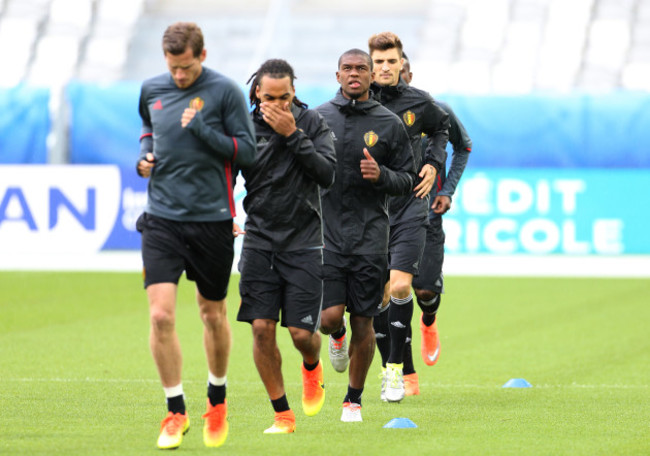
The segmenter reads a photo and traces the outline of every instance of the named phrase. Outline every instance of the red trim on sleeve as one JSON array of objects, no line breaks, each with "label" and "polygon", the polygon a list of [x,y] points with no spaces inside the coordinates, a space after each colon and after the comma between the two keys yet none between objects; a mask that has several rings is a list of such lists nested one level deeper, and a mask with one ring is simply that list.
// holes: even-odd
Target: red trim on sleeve
[{"label": "red trim on sleeve", "polygon": [[228,198],[231,215],[234,218],[236,215],[236,210],[235,206],[233,189],[232,180],[232,169],[230,161],[225,161],[225,169],[227,185]]},{"label": "red trim on sleeve", "polygon": [[235,161],[238,151],[238,143],[235,137],[232,137],[234,144],[234,153],[232,159],[233,163]]},{"label": "red trim on sleeve", "polygon": [[139,140],[140,140],[140,141],[146,137],[150,137],[153,136],[152,133],[144,133],[146,134],[142,134]]}]

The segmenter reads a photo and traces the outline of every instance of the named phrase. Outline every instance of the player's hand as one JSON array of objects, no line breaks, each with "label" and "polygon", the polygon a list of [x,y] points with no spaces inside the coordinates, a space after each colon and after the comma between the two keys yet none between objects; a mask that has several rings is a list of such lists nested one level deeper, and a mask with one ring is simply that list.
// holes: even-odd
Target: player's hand
[{"label": "player's hand", "polygon": [[432,206],[431,206],[435,214],[444,214],[450,209],[451,205],[451,198],[446,195],[437,195],[434,199]]},{"label": "player's hand", "polygon": [[232,231],[233,235],[235,238],[239,236],[240,235],[245,235],[246,233],[245,231],[241,229],[239,225],[237,223],[233,222],[233,227]]},{"label": "player's hand", "polygon": [[296,131],[295,119],[290,109],[288,101],[282,105],[280,105],[273,103],[264,102],[260,104],[260,111],[265,122],[277,133],[283,136],[288,137]]},{"label": "player's hand", "polygon": [[183,113],[182,115],[181,122],[182,127],[184,128],[190,123],[192,119],[196,116],[197,110],[192,108],[186,108]]},{"label": "player's hand", "polygon": [[379,167],[377,163],[366,148],[364,148],[363,151],[365,158],[360,161],[360,168],[363,179],[369,180],[370,182],[375,183],[379,178],[381,172]]},{"label": "player's hand", "polygon": [[146,178],[150,177],[152,168],[155,166],[155,156],[151,153],[147,153],[145,159],[139,162],[137,168],[138,172],[141,176]]},{"label": "player's hand", "polygon": [[436,168],[429,164],[425,164],[420,171],[419,176],[422,180],[414,189],[417,198],[425,198],[430,192],[434,185],[437,173]]}]

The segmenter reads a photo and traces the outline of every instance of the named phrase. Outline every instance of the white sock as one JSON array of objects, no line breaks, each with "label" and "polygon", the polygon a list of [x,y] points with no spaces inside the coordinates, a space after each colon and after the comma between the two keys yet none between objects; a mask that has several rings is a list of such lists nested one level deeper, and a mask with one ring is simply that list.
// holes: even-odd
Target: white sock
[{"label": "white sock", "polygon": [[210,372],[208,374],[208,382],[213,385],[218,386],[225,385],[226,383],[226,376],[220,377],[215,376],[215,375]]},{"label": "white sock", "polygon": [[177,396],[184,395],[182,384],[183,383],[181,383],[177,385],[172,387],[163,387],[165,394],[166,398],[176,397]]}]

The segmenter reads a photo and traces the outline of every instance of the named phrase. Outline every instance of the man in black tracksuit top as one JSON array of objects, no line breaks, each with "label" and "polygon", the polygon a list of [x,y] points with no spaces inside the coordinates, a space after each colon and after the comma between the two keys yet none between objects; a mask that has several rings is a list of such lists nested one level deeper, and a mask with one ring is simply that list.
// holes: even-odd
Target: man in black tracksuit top
[{"label": "man in black tracksuit top", "polygon": [[[442,267],[444,259],[444,246],[445,236],[442,226],[442,215],[451,207],[451,198],[464,171],[472,147],[472,143],[463,125],[448,104],[437,99],[433,101],[448,114],[450,123],[449,134],[449,142],[453,147],[451,165],[448,174],[444,165],[436,177],[436,182],[431,192],[433,203],[429,209],[429,222],[426,232],[426,240],[418,275],[413,278],[413,286],[417,299],[429,308],[429,312],[422,314],[420,326],[422,332],[421,343],[421,353],[424,363],[430,366],[435,364],[439,358],[440,346],[435,318],[440,299],[440,295],[443,291],[443,280]],[[411,338],[411,326],[409,326],[403,357],[404,364],[403,371],[406,396],[420,394],[419,381],[413,362]],[[412,77],[409,60],[403,52],[403,67],[400,75],[405,84],[410,84]],[[423,148],[427,138],[423,137]],[[377,344],[381,351],[379,337]]]},{"label": "man in black tracksuit top", "polygon": [[[382,357],[383,375],[381,399],[391,402],[399,402],[406,396],[403,374],[403,353],[411,323],[414,305],[411,289],[413,277],[418,275],[425,243],[429,200],[428,195],[434,183],[437,173],[443,165],[446,154],[445,149],[448,139],[449,119],[447,113],[437,106],[429,94],[406,84],[400,77],[403,61],[401,40],[392,32],[384,32],[370,37],[368,42],[374,70],[374,81],[371,87],[375,96],[382,104],[400,117],[411,139],[417,171],[421,180],[410,195],[391,198],[389,209],[390,221],[389,265],[390,273],[389,288],[384,297],[382,312],[374,321],[377,344]],[[422,134],[427,136],[423,147]]]},{"label": "man in black tracksuit top", "polygon": [[141,149],[137,164],[138,174],[149,178],[147,203],[144,214],[138,219],[137,228],[142,234],[142,253],[146,288],[150,312],[150,347],[167,399],[168,413],[162,424],[157,446],[162,449],[178,448],[189,425],[181,379],[182,356],[175,325],[177,283],[184,270],[187,278],[196,282],[198,306],[204,327],[205,352],[208,363],[208,397],[204,428],[204,444],[210,447],[222,446],[227,436],[226,374],[230,347],[230,329],[226,309],[226,296],[233,258],[232,219],[234,215],[232,184],[232,165],[247,166],[253,162],[255,155],[254,134],[244,96],[239,88],[232,80],[202,65],[206,56],[202,32],[196,24],[180,22],[172,25],[164,32],[163,49],[169,72],[144,81],[141,90],[139,111],[142,119]]},{"label": "man in black tracksuit top", "polygon": [[[436,316],[441,300],[441,295],[444,291],[444,279],[442,270],[444,259],[444,250],[445,234],[443,230],[442,217],[451,207],[451,199],[454,194],[458,183],[465,169],[472,147],[472,142],[464,126],[449,105],[437,99],[435,103],[448,113],[450,120],[449,141],[453,148],[453,153],[448,174],[445,165],[437,176],[436,183],[432,191],[433,203],[429,211],[429,222],[423,258],[420,269],[420,274],[413,280],[413,285],[418,301],[424,309],[420,320],[421,338],[421,355],[425,364],[431,366],[435,364],[439,358],[440,350],[440,344],[436,320]],[[406,83],[410,83],[412,77],[409,61],[405,59],[403,76]],[[409,374],[413,376],[414,382],[417,382],[417,376],[411,359],[409,367]],[[405,358],[409,357],[410,347],[405,347]],[[405,380],[407,366],[405,362]]]},{"label": "man in black tracksuit top", "polygon": [[323,243],[320,188],[329,188],[335,181],[336,157],[330,129],[318,112],[309,109],[295,97],[293,68],[284,60],[274,59],[264,62],[254,75],[250,93],[251,105],[255,106],[252,116],[255,127],[258,151],[254,165],[242,171],[247,191],[243,204],[247,214],[242,254],[239,266],[241,303],[237,320],[252,323],[254,360],[275,412],[274,423],[265,433],[292,433],[295,428],[295,416],[289,405],[284,389],[281,365],[282,361],[276,338],[276,322],[288,328],[294,344],[303,357],[302,373],[303,383],[302,406],[306,415],[313,416],[319,412],[325,400],[322,362],[320,358],[321,339],[319,327],[323,288],[322,277],[322,251]]},{"label": "man in black tracksuit top", "polygon": [[[336,75],[341,88],[334,99],[317,108],[332,129],[337,156],[336,180],[333,188],[321,191],[323,210],[325,243],[324,260],[324,297],[321,327],[322,332],[330,335],[330,359],[336,371],[343,372],[349,363],[349,387],[343,406],[342,421],[361,421],[360,404],[366,377],[374,353],[374,333],[371,320],[377,315],[383,292],[387,263],[388,235],[388,196],[409,194],[412,190],[415,174],[411,145],[402,122],[391,112],[369,97],[369,88],[372,76],[372,63],[368,54],[357,48],[342,54]],[[351,338],[349,359],[348,354],[344,315],[346,307],[350,314]]]}]

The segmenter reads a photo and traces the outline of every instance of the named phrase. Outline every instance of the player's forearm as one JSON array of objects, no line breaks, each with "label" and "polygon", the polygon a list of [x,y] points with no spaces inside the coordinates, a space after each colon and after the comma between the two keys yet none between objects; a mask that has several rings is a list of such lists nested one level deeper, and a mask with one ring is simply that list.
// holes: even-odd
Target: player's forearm
[{"label": "player's forearm", "polygon": [[459,150],[454,150],[448,174],[441,190],[438,194],[452,197],[454,194],[460,179],[466,167],[470,152],[464,149]]},{"label": "player's forearm", "polygon": [[300,131],[297,131],[288,138],[288,147],[293,153],[306,174],[324,188],[328,188],[332,186],[334,182],[336,163],[336,158],[334,148],[329,135],[329,130],[325,135],[317,136],[311,139],[304,133]]}]

